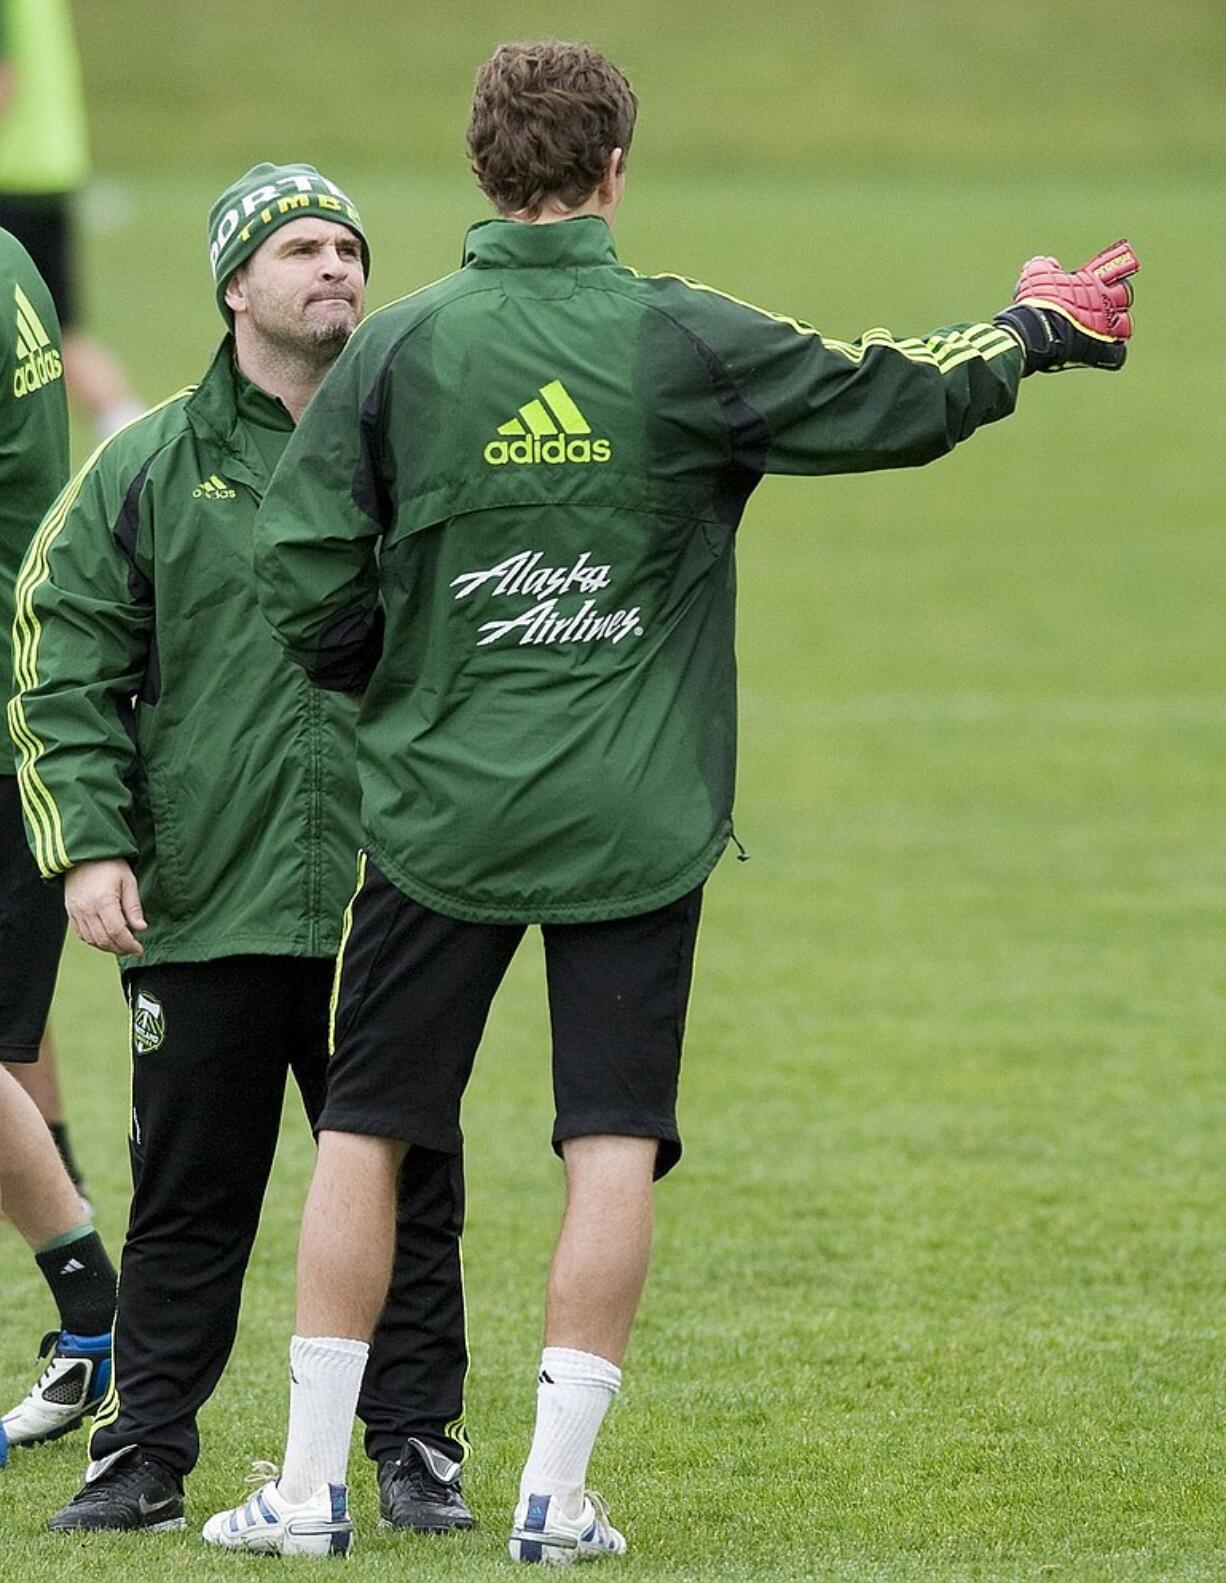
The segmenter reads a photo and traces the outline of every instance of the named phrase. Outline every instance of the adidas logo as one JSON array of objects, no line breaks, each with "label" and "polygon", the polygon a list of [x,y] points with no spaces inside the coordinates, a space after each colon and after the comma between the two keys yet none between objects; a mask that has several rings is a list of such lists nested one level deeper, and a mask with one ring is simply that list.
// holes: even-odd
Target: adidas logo
[{"label": "adidas logo", "polygon": [[506,437],[489,441],[484,450],[484,459],[491,465],[548,463],[552,464],[606,462],[611,459],[611,443],[605,438],[588,438],[592,433],[590,425],[560,380],[554,380],[540,389],[537,396],[519,408],[517,416],[498,426],[497,435]]},{"label": "adidas logo", "polygon": [[35,309],[19,284],[14,283],[14,296],[16,319],[16,364],[13,377],[13,393],[16,398],[20,398],[62,377],[63,366],[59,351],[53,344]]},{"label": "adidas logo", "polygon": [[193,498],[204,498],[217,500],[237,498],[237,492],[226,484],[217,474],[213,474],[192,491]]},{"label": "adidas logo", "polygon": [[63,1276],[83,1271],[85,1267],[81,1262],[74,1258],[70,1258],[58,1273]]}]

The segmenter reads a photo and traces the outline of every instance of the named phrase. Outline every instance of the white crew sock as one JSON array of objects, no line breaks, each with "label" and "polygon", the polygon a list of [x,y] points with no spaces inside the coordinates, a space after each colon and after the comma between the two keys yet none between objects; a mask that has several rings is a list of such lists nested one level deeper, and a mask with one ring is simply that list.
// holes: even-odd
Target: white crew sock
[{"label": "white crew sock", "polygon": [[603,1418],[621,1383],[621,1370],[611,1362],[592,1353],[548,1346],[543,1350],[538,1384],[536,1424],[532,1446],[520,1480],[520,1501],[532,1494],[551,1494],[568,1517],[577,1518],[582,1508],[588,1464]]},{"label": "white crew sock", "polygon": [[294,1337],[290,1345],[291,1396],[287,1445],[278,1491],[292,1505],[305,1501],[325,1482],[345,1485],[353,1421],[369,1348],[367,1343],[351,1339],[326,1337]]}]

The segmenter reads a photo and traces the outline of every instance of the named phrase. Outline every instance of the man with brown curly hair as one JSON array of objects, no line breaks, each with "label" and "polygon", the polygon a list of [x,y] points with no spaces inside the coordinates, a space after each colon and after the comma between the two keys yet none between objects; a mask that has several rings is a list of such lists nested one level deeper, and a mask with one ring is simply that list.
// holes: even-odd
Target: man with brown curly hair
[{"label": "man with brown curly hair", "polygon": [[[878,328],[849,344],[676,276],[644,277],[617,262],[610,229],[623,194],[636,99],[619,70],[585,45],[505,45],[479,73],[468,143],[474,171],[500,216],[471,230],[461,270],[376,314],[353,337],[292,438],[256,522],[260,602],[282,644],[320,687],[365,694],[358,727],[365,844],[339,960],[335,1050],[302,1242],[289,1441],[281,1484],[206,1525],[205,1538],[228,1547],[324,1552],[350,1542],[344,1485],[349,1431],[364,1355],[389,1282],[394,1180],[408,1149],[459,1150],[459,1107],[491,1001],[528,924],[544,930],[553,1044],[554,1147],[565,1161],[567,1201],[549,1280],[534,1437],[520,1484],[509,1549],[517,1561],[563,1564],[623,1552],[626,1543],[585,1483],[594,1440],[613,1394],[649,1260],[653,1182],[679,1160],[676,1089],[703,883],[730,839],[735,747],[734,544],[746,500],[765,472],[823,474],[925,463],[1012,410],[1022,374],[1036,368],[1123,362],[1131,254],[1124,244],[1073,277],[1043,259],[1036,290],[996,317],[901,340]],[[294,1528],[318,1478],[314,1510],[331,1500],[332,1528]]]}]

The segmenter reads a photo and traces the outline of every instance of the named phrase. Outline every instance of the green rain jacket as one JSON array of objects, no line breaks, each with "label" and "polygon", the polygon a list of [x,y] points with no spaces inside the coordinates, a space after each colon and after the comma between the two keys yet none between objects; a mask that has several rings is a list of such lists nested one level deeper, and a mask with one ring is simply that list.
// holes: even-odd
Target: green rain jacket
[{"label": "green rain jacket", "polygon": [[605,222],[589,217],[535,227],[493,220],[471,230],[461,270],[370,316],[327,376],[291,441],[256,522],[256,562],[261,604],[291,655],[321,687],[365,691],[357,735],[365,844],[377,864],[407,895],[442,913],[476,921],[581,922],[646,912],[683,894],[707,876],[730,837],[735,764],[734,539],[748,497],[764,473],[823,474],[924,464],[1013,409],[1022,361],[1017,340],[991,323],[968,324],[905,340],[875,328],[850,345],[677,276],[644,277],[619,263]]},{"label": "green rain jacket", "polygon": [[333,955],[358,845],[351,702],[319,693],[285,657],[258,611],[252,562],[252,529],[259,501],[294,425],[286,409],[237,373],[228,337],[200,385],[172,397],[106,441],[66,489],[39,530],[21,571],[14,635],[18,690],[13,705],[27,827],[42,872],[47,878],[89,859],[127,858],[137,871],[146,918],[143,963],[207,960],[234,954]]},{"label": "green rain jacket", "polygon": [[[49,292],[25,248],[8,231],[0,230],[0,417],[0,695],[6,703],[11,691],[11,633],[16,575],[38,525],[67,480],[69,469],[68,415],[60,347],[60,327]],[[8,734],[0,730],[0,775],[14,775],[17,763]]]}]

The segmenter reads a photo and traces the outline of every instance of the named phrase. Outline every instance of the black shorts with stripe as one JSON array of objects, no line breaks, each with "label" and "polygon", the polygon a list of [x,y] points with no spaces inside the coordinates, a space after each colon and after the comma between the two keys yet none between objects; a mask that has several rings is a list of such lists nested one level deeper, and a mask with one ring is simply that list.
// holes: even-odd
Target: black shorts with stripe
[{"label": "black shorts with stripe", "polygon": [[29,1063],[37,1060],[40,1040],[47,1022],[66,930],[62,882],[44,882],[27,843],[16,775],[0,775],[0,1061]]},{"label": "black shorts with stripe", "polygon": [[[328,1094],[317,1129],[395,1138],[450,1154],[461,1148],[460,1108],[493,998],[528,925],[470,923],[443,916],[408,898],[364,855],[337,971]],[[552,1066],[555,1112],[552,1140],[557,1153],[568,1138],[601,1134],[658,1138],[657,1177],[671,1169],[682,1153],[675,1110],[685,1020],[701,906],[702,886],[664,907],[635,917],[590,923],[542,926],[552,1033]]]}]

